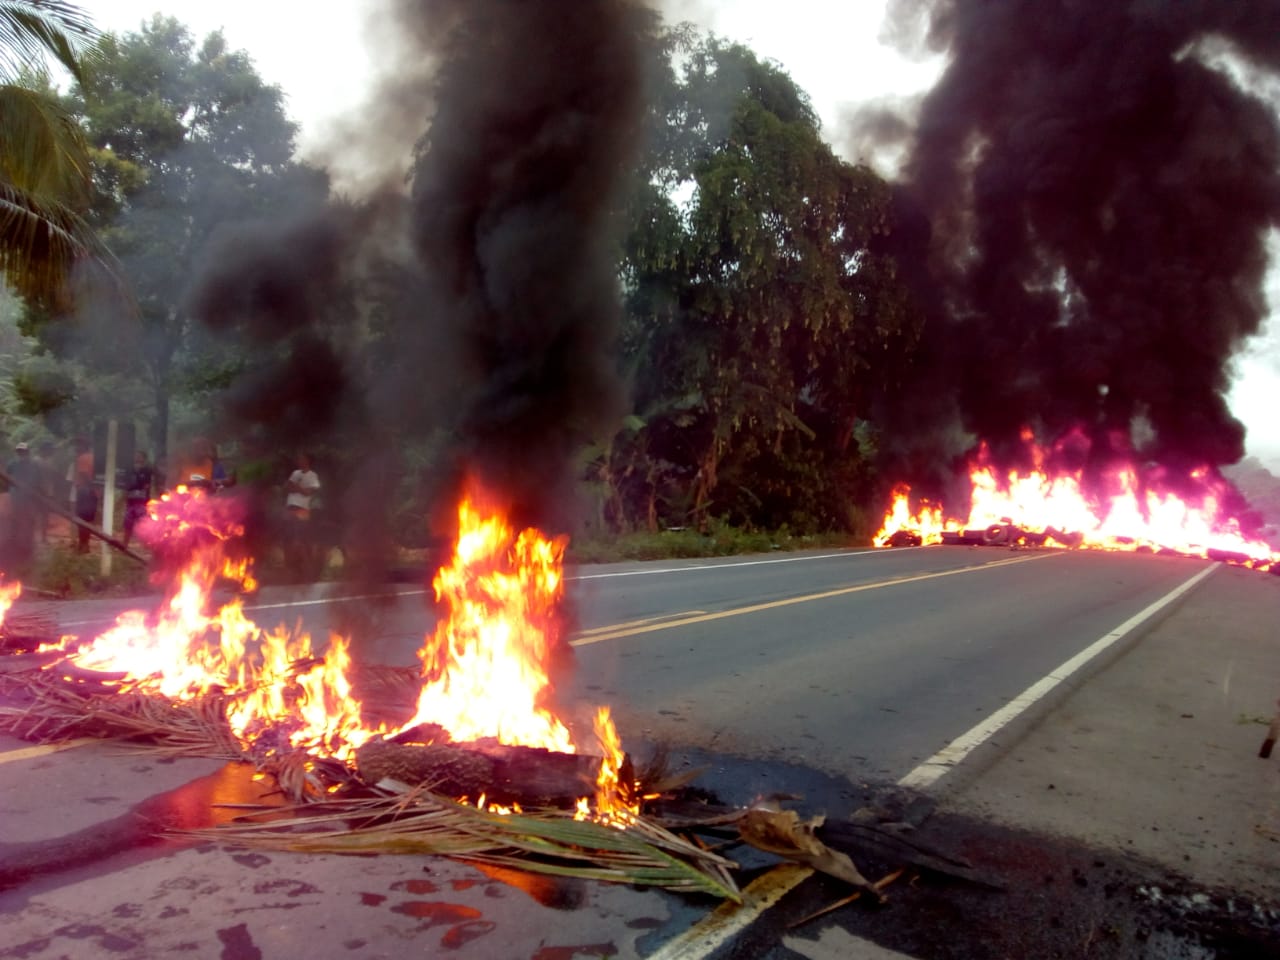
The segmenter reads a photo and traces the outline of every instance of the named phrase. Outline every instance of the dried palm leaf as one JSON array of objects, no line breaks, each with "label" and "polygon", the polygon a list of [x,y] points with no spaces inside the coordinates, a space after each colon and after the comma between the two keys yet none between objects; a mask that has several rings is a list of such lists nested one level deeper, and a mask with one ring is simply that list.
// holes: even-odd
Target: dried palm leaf
[{"label": "dried palm leaf", "polygon": [[751,807],[738,822],[739,833],[745,842],[756,848],[808,866],[816,870],[841,879],[881,900],[881,894],[860,872],[846,853],[826,846],[814,833],[826,819],[821,816],[802,821],[794,810],[779,810],[776,805]]},{"label": "dried palm leaf", "polygon": [[434,854],[559,876],[654,886],[737,899],[741,896],[729,872],[735,864],[638,817],[623,829],[576,819],[561,811],[541,811],[516,815],[494,814],[421,790],[402,796],[312,804],[295,808],[302,815],[281,817],[282,811],[268,811],[269,819],[241,821],[206,830],[183,832],[188,836],[238,845],[314,853],[372,852]]},{"label": "dried palm leaf", "polygon": [[122,692],[98,684],[68,682],[53,674],[42,672],[22,675],[7,675],[0,679],[0,689],[10,698],[26,705],[0,707],[0,730],[31,740],[48,741],[83,736],[132,741],[130,747],[172,755],[240,759],[245,754],[226,724],[221,697],[209,696],[186,702],[135,692]]}]

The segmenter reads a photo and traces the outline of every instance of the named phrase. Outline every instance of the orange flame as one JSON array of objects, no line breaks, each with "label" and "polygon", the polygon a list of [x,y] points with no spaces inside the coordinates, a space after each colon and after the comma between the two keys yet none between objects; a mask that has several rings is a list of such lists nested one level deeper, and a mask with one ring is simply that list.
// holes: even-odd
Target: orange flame
[{"label": "orange flame", "polygon": [[878,546],[891,546],[895,532],[904,531],[919,534],[923,544],[940,543],[942,533],[947,529],[941,506],[935,505],[926,499],[921,500],[916,512],[912,513],[910,501],[910,486],[900,485],[894,489],[892,504],[880,529],[872,540]]},{"label": "orange flame", "polygon": [[68,658],[84,669],[123,675],[120,686],[185,702],[214,692],[226,697],[225,714],[234,735],[247,747],[257,742],[264,732],[283,724],[289,729],[289,743],[318,755],[345,758],[372,734],[361,725],[359,703],[351,697],[346,642],[334,637],[323,659],[316,664],[309,634],[283,628],[265,631],[246,616],[239,596],[214,609],[211,597],[220,580],[228,580],[247,591],[256,588],[249,561],[229,558],[225,549],[244,532],[226,501],[208,497],[204,490],[180,488],[149,504],[148,524],[141,532],[159,555],[185,554],[185,565],[179,570],[160,609],[151,615],[135,610],[120,615],[114,627],[76,649]]},{"label": "orange flame", "polygon": [[7,584],[0,584],[0,626],[2,626],[9,610],[21,595],[22,587],[20,581],[12,581]]},{"label": "orange flame", "polygon": [[594,723],[594,732],[602,753],[601,769],[598,776],[595,800],[596,818],[623,827],[639,814],[639,803],[631,799],[635,793],[635,783],[623,785],[621,778],[625,760],[625,755],[608,707],[602,705],[597,711]]},{"label": "orange flame", "polygon": [[419,652],[423,667],[423,681],[415,716],[405,728],[429,721],[445,728],[456,742],[495,737],[503,744],[576,752],[572,736],[547,705],[552,689],[547,671],[553,646],[560,640],[559,606],[563,598],[562,564],[566,538],[548,540],[531,528],[514,537],[511,529],[497,513],[483,514],[467,496],[458,508],[459,532],[452,564],[440,569],[433,582],[437,599],[448,609]]},{"label": "orange flame", "polygon": [[1186,480],[1199,491],[1197,496],[1184,496],[1143,480],[1135,464],[1118,466],[1087,483],[1082,469],[1050,472],[1047,452],[1025,431],[1023,437],[1033,470],[999,472],[987,462],[986,445],[982,445],[968,472],[971,486],[967,519],[943,518],[942,510],[923,502],[917,515],[911,512],[909,487],[898,487],[875,543],[886,547],[896,531],[918,531],[926,542],[941,542],[943,533],[1004,527],[1025,531],[1047,546],[1076,546],[1107,550],[1167,550],[1187,555],[1224,558],[1259,566],[1280,562],[1280,555],[1266,543],[1246,535],[1237,517],[1224,515],[1223,496],[1229,488],[1206,467],[1192,472]]},{"label": "orange flame", "polygon": [[[366,728],[349,680],[351,660],[346,639],[332,636],[323,659],[316,660],[308,633],[282,627],[265,631],[247,617],[239,596],[217,606],[211,599],[216,586],[227,579],[247,590],[255,586],[249,562],[232,562],[227,549],[243,531],[230,508],[202,491],[181,489],[149,505],[150,526],[141,532],[159,555],[183,560],[158,611],[122,613],[113,627],[92,640],[75,646],[68,658],[84,669],[121,676],[120,689],[150,692],[181,702],[214,693],[222,697],[227,723],[241,744],[270,752],[283,742],[314,755],[350,761],[356,747],[388,730]],[[458,506],[459,532],[453,560],[434,576],[436,596],[448,609],[420,650],[421,683],[415,715],[401,730],[425,723],[440,725],[459,743],[492,737],[505,744],[576,753],[573,735],[551,708],[550,660],[563,628],[563,557],[567,537],[549,539],[533,528],[516,535],[499,513],[481,510],[471,495]],[[579,805],[592,818],[622,826],[638,813],[634,785],[621,783],[627,760],[607,708],[598,710],[593,728],[603,753],[594,809],[586,796]]]}]

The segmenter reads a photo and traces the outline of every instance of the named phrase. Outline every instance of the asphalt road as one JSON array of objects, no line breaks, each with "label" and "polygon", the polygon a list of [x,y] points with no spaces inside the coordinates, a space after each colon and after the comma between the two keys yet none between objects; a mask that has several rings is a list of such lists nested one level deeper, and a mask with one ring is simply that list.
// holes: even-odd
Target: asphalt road
[{"label": "asphalt road", "polygon": [[[624,743],[663,743],[745,760],[747,791],[753,769],[772,771],[768,789],[778,789],[778,761],[848,781],[895,780],[1058,665],[1205,567],[1200,561],[1164,557],[939,547],[890,551],[846,551],[718,560],[585,567],[571,572],[570,593],[577,619],[575,677],[561,693],[584,713],[597,702],[612,705]],[[571,915],[535,896],[504,900],[498,880],[478,887],[465,866],[385,856],[353,868],[345,857],[253,858],[202,849],[141,856],[129,826],[154,794],[179,787],[179,799],[158,802],[186,824],[213,798],[236,798],[249,787],[213,764],[124,761],[97,747],[22,760],[18,742],[0,738],[0,868],[23,840],[56,849],[73,871],[33,870],[0,896],[0,956],[151,956],[200,944],[223,944],[222,956],[278,956],[312,924],[330,922],[360,933],[307,950],[311,956],[403,956],[404,941],[440,924],[402,898],[450,883],[453,890],[484,889],[481,906],[452,903],[461,942],[447,945],[459,956],[534,956],[547,945],[610,946],[591,955],[647,955],[671,919],[689,908],[662,894],[604,889],[578,892]],[[424,590],[400,587],[377,596],[333,598],[329,588],[266,591],[245,604],[260,624],[300,620],[319,637],[336,627],[355,629],[354,655],[379,662],[408,663],[434,619]],[[89,601],[58,607],[63,628],[90,635],[128,604]],[[181,916],[183,891],[198,888],[207,899],[201,919],[175,934],[164,921]],[[207,772],[212,778],[183,793],[180,785]],[[369,906],[390,905],[371,925]]]},{"label": "asphalt road", "polygon": [[[709,560],[589,566],[569,571],[568,591],[576,622],[577,670],[561,699],[583,730],[595,705],[611,705],[623,737],[804,764],[838,776],[895,779],[1056,666],[1194,573],[1203,564],[1180,558],[932,546],[926,549],[820,552]],[[353,656],[370,662],[410,664],[435,619],[428,587],[401,586],[373,592],[319,586],[269,589],[245,599],[247,613],[263,626],[299,623],[322,643],[332,629],[353,636]],[[115,600],[61,604],[58,610],[65,630],[91,636],[133,603]]]},{"label": "asphalt road", "polygon": [[[580,699],[602,699],[613,704],[620,730],[685,746],[810,765],[835,775],[895,780],[1055,667],[1196,572],[1203,564],[1177,558],[941,547],[707,563],[686,567],[653,565],[626,571],[584,571],[576,584],[584,631],[578,650]],[[619,637],[626,629],[593,634],[593,627],[657,617],[633,627],[650,631]]]}]

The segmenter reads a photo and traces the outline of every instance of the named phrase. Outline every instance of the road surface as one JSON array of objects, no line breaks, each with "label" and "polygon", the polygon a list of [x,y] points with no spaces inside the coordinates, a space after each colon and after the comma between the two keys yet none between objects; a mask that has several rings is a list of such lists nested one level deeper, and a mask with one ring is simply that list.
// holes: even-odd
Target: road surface
[{"label": "road surface", "polygon": [[[927,548],[890,551],[834,551],[729,559],[583,567],[570,573],[577,669],[561,696],[583,718],[596,703],[611,704],[625,744],[642,753],[656,743],[719,759],[706,786],[745,803],[753,793],[786,790],[789,770],[800,771],[797,786],[838,803],[842,785],[897,781],[1040,679],[1208,567],[1200,561],[1167,557],[964,548]],[[144,844],[137,814],[161,812],[166,822],[191,825],[207,818],[210,800],[247,799],[258,786],[213,762],[118,757],[99,744],[55,754],[0,738],[0,894],[0,957],[150,957],[172,952],[246,960],[255,956],[396,957],[443,947],[459,957],[529,956],[538,960],[649,955],[710,905],[627,888],[550,884],[488,874],[443,860],[272,856]],[[264,625],[299,620],[320,637],[332,627],[354,630],[353,655],[378,662],[409,663],[434,619],[425,589],[402,588],[335,598],[331,588],[267,592],[246,602],[250,615]],[[86,635],[104,627],[126,603],[66,603],[58,608],[64,628]],[[1008,729],[982,748],[996,754]]]}]

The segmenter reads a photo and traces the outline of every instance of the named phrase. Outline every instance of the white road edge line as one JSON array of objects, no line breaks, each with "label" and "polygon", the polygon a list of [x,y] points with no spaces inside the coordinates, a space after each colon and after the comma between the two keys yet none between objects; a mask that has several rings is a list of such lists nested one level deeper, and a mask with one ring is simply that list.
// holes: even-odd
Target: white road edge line
[{"label": "white road edge line", "polygon": [[1216,563],[1201,571],[1060,665],[994,713],[926,760],[898,781],[900,786],[916,789],[927,789],[961,762],[979,746],[1095,658],[1213,573],[1221,565]]},{"label": "white road edge line", "polygon": [[[1212,574],[1222,564],[1215,563],[1195,575],[1062,664],[1047,676],[1030,687],[1003,708],[918,766],[898,781],[901,786],[923,789],[932,785],[978,746],[1091,660]],[[726,903],[649,956],[645,960],[702,960],[754,922],[766,911],[813,873],[813,869],[793,864],[782,864],[757,878],[743,890],[744,904]]]}]

